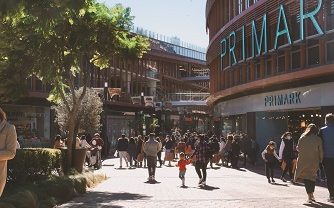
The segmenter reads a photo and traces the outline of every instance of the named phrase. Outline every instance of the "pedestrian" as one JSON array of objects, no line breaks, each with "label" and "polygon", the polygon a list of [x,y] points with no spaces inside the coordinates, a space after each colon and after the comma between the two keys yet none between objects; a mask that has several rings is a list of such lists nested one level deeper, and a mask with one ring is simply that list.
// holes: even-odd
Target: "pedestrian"
[{"label": "pedestrian", "polygon": [[224,160],[223,165],[226,165],[224,166],[229,167],[229,163],[231,162],[232,154],[232,147],[233,135],[229,134],[227,137],[226,145],[225,145],[224,149],[223,153],[224,151]]},{"label": "pedestrian", "polygon": [[275,182],[274,177],[274,168],[277,160],[279,161],[280,159],[277,154],[275,149],[276,145],[274,141],[270,141],[267,146],[262,153],[262,157],[265,162],[265,171],[268,182],[268,183]]},{"label": "pedestrian", "polygon": [[195,170],[198,175],[199,179],[199,181],[198,185],[201,186],[205,186],[206,184],[207,173],[206,170],[209,159],[208,154],[208,146],[206,142],[205,141],[204,135],[198,135],[198,140],[199,140],[196,146],[195,147],[195,151],[191,157],[196,156]]},{"label": "pedestrian", "polygon": [[157,157],[157,153],[160,151],[161,147],[160,143],[155,139],[155,135],[154,133],[150,133],[148,141],[145,142],[144,147],[144,151],[146,155],[147,159],[147,164],[149,176],[148,181],[153,182],[155,182],[155,176]]},{"label": "pedestrian", "polygon": [[176,166],[179,167],[179,178],[181,179],[182,183],[182,187],[185,187],[185,181],[186,165],[187,165],[191,163],[191,160],[187,159],[185,159],[185,153],[183,152],[180,153],[180,158]]},{"label": "pedestrian", "polygon": [[57,149],[61,149],[65,147],[65,144],[62,139],[60,135],[58,133],[55,137],[53,144],[53,148]]},{"label": "pedestrian", "polygon": [[294,152],[293,148],[294,146],[291,132],[285,132],[281,137],[282,140],[281,141],[279,152],[279,158],[281,158],[282,166],[281,164],[282,170],[282,174],[280,178],[283,182],[286,182],[285,176],[288,171],[289,171],[290,180],[293,184],[293,168]]},{"label": "pedestrian", "polygon": [[128,161],[127,157],[128,153],[127,154],[128,148],[128,143],[129,143],[127,138],[126,138],[125,134],[122,134],[120,138],[118,139],[117,146],[117,150],[119,154],[120,160],[120,164],[119,168],[122,168],[122,160],[124,159],[126,163],[126,167],[128,167]]},{"label": "pedestrian", "polygon": [[319,130],[315,124],[309,124],[304,132],[301,136],[298,142],[297,149],[299,152],[295,174],[294,181],[300,181],[304,182],[306,191],[308,195],[308,199],[307,202],[310,203],[315,202],[314,194],[316,177],[317,175],[317,171],[319,168],[319,164],[323,159],[323,149],[321,137],[317,136]]},{"label": "pedestrian", "polygon": [[144,153],[143,148],[144,144],[143,137],[140,135],[138,135],[137,148],[137,167],[142,167],[143,162],[144,158]]},{"label": "pedestrian", "polygon": [[171,167],[172,165],[171,166],[171,161],[172,161],[174,156],[173,155],[172,149],[173,147],[173,142],[168,134],[166,137],[165,152],[164,164],[166,160],[167,162],[168,160],[168,166]]},{"label": "pedestrian", "polygon": [[12,159],[16,156],[17,136],[15,126],[8,123],[7,120],[6,114],[0,107],[0,196],[2,195],[7,179],[7,161]]},{"label": "pedestrian", "polygon": [[130,164],[130,168],[131,167],[135,164],[133,164],[136,160],[136,149],[137,149],[135,140],[132,136],[129,141],[128,147],[128,151],[130,162],[129,160]]},{"label": "pedestrian", "polygon": [[250,140],[250,144],[249,155],[250,163],[255,166],[257,161],[257,156],[259,148],[259,145],[257,143],[255,138],[251,138]]},{"label": "pedestrian", "polygon": [[232,149],[231,164],[232,168],[238,169],[238,164],[240,152],[240,140],[239,135],[235,135],[234,134],[232,143],[231,147],[232,145]]},{"label": "pedestrian", "polygon": [[332,203],[334,203],[334,115],[332,114],[327,114],[325,118],[325,126],[321,128],[320,133],[320,135],[323,141],[323,145],[324,155],[323,164],[325,171],[325,172],[327,179],[327,187],[330,195],[328,201]]},{"label": "pedestrian", "polygon": [[162,153],[163,145],[160,138],[158,137],[156,137],[157,142],[158,141],[161,148],[157,154],[157,156],[160,166],[159,167],[163,166],[162,165],[162,161],[161,157]]}]

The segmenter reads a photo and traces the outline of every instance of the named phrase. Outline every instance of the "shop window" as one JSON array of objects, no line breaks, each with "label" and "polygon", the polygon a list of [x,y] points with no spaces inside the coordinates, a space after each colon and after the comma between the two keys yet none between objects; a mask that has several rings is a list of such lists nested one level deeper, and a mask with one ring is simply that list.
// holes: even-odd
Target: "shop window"
[{"label": "shop window", "polygon": [[285,55],[283,54],[281,55],[279,55],[277,59],[277,72],[280,73],[285,71]]},{"label": "shop window", "polygon": [[299,69],[301,66],[301,51],[299,47],[294,47],[291,51],[291,58],[290,56],[291,62],[291,69],[294,70]]},{"label": "shop window", "polygon": [[266,62],[266,76],[270,76],[272,72],[272,60],[268,58]]},{"label": "shop window", "polygon": [[326,43],[328,44],[326,46],[327,54],[327,63],[333,63],[334,61],[334,51],[333,53],[334,49],[334,41],[330,41]]},{"label": "shop window", "polygon": [[246,79],[247,81],[251,81],[250,70],[251,70],[250,63],[251,62],[247,62],[246,67]]},{"label": "shop window", "polygon": [[308,51],[308,65],[310,66],[319,64],[319,45],[317,45],[309,47],[307,51]]}]

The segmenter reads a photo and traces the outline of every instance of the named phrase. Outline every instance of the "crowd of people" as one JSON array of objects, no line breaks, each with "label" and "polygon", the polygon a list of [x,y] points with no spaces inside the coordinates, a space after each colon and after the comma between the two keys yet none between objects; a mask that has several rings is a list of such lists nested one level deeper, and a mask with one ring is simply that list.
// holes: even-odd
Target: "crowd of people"
[{"label": "crowd of people", "polygon": [[[200,134],[196,132],[186,131],[183,135],[177,130],[170,135],[162,136],[156,135],[152,133],[147,136],[140,136],[127,138],[124,133],[118,140],[116,149],[120,159],[120,168],[123,168],[123,160],[127,167],[133,168],[148,167],[148,182],[155,182],[155,172],[158,160],[160,168],[162,165],[173,166],[171,162],[176,162],[175,166],[179,167],[179,177],[183,186],[185,186],[186,165],[193,164],[199,179],[198,186],[205,186],[207,178],[207,166],[219,165],[238,169],[241,163],[245,168],[247,163],[255,165],[257,161],[258,156],[261,155],[265,163],[265,174],[269,183],[275,183],[274,174],[275,167],[279,164],[282,170],[280,178],[283,182],[287,182],[286,176],[287,172],[291,183],[295,184],[300,182],[304,183],[308,197],[307,203],[315,202],[314,192],[315,182],[322,166],[325,171],[320,175],[326,175],[327,186],[330,194],[329,201],[334,202],[333,194],[334,184],[333,180],[334,174],[333,170],[334,162],[334,115],[329,113],[326,117],[326,126],[320,129],[315,124],[309,124],[305,131],[300,137],[297,143],[293,141],[291,132],[285,132],[282,136],[278,151],[276,151],[277,147],[275,141],[270,141],[267,146],[262,152],[262,154],[258,154],[259,147],[254,138],[250,138],[245,134],[229,134],[225,137],[217,137],[216,135]],[[166,152],[164,158],[160,157],[162,152]]]}]

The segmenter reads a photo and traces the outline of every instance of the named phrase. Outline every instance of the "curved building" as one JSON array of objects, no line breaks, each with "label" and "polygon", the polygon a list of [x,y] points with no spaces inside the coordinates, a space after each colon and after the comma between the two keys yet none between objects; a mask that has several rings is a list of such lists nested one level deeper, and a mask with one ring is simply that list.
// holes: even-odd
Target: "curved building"
[{"label": "curved building", "polygon": [[207,52],[207,63],[210,69],[210,96],[207,100],[208,104],[213,107],[215,119],[220,121],[216,130],[224,133],[233,132],[246,132],[250,137],[257,138],[261,147],[270,139],[279,140],[280,135],[287,130],[293,131],[297,139],[305,127],[311,122],[323,126],[324,115],[329,112],[334,112],[334,0],[292,0],[288,1],[278,0],[207,0],[206,11],[207,28],[210,40]]}]

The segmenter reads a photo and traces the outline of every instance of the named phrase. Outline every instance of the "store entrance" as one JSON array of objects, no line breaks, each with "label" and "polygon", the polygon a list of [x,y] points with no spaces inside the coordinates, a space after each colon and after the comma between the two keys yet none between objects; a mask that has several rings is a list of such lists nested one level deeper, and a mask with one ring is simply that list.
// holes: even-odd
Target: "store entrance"
[{"label": "store entrance", "polygon": [[308,125],[312,123],[316,124],[319,127],[323,126],[324,122],[324,119],[321,114],[321,110],[319,109],[304,109],[306,110],[289,111],[287,112],[288,122],[288,130],[297,136],[302,134],[305,130]]}]

